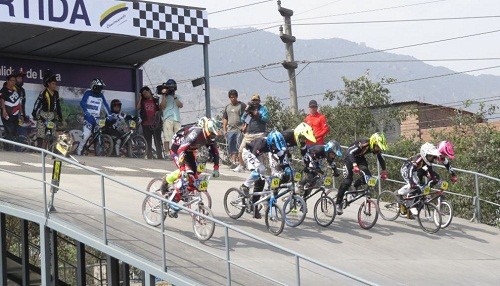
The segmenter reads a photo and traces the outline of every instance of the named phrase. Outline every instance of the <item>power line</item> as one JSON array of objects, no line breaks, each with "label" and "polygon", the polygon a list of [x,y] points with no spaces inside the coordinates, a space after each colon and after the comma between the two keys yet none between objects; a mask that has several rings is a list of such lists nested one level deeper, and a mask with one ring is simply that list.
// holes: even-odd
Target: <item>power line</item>
[{"label": "power line", "polygon": [[500,64],[499,65],[490,67],[475,69],[463,71],[450,73],[433,76],[426,77],[413,79],[405,80],[401,81],[397,81],[383,84],[386,85],[392,85],[397,84],[410,82],[424,80],[437,78],[449,76],[466,73],[478,71],[491,69],[500,68]]},{"label": "power line", "polygon": [[293,26],[299,26],[320,25],[334,25],[357,24],[369,24],[390,23],[394,23],[417,22],[438,21],[461,20],[483,19],[492,18],[500,18],[500,15],[492,15],[488,16],[481,16],[459,17],[437,18],[410,19],[386,20],[357,21],[335,22],[328,22],[306,23],[297,23]]},{"label": "power line", "polygon": [[332,1],[326,4],[312,8],[308,10],[301,12],[300,12],[294,15],[299,15],[307,13],[311,11],[313,11],[330,5],[341,1],[343,0],[335,0],[337,1]]},{"label": "power line", "polygon": [[392,60],[340,60],[336,61],[334,60],[330,60],[315,62],[316,63],[388,63],[411,62],[415,62],[419,63],[424,62],[446,62],[469,61],[481,61],[500,60],[500,58],[494,57],[490,57],[486,58],[461,58],[439,59],[410,59],[404,60],[406,59]]},{"label": "power line", "polygon": [[219,38],[218,38],[211,40],[211,42],[215,42],[221,40],[235,37],[244,35],[261,31],[273,28],[279,27],[279,25],[273,25],[268,27],[257,29],[245,32],[232,35]]},{"label": "power line", "polygon": [[262,1],[253,3],[240,6],[238,6],[221,10],[208,13],[208,15],[210,15],[218,13],[225,12],[237,9],[251,6],[264,3],[274,1],[272,0],[265,0],[267,1]]}]

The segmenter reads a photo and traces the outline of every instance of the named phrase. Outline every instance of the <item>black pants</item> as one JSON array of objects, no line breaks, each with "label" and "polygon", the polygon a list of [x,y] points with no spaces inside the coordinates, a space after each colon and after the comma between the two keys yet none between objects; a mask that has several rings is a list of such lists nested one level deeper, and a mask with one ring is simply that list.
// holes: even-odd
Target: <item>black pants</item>
[{"label": "black pants", "polygon": [[[344,162],[345,162],[345,169],[343,174],[344,178],[343,182],[340,184],[339,189],[337,196],[336,203],[339,204],[341,203],[345,193],[351,185],[353,181],[353,162],[347,157]],[[368,163],[365,157],[364,156],[360,157],[356,157],[355,162],[358,166],[358,168],[364,172],[366,176],[371,176],[371,173],[368,168]],[[361,178],[357,179],[353,186],[357,189],[360,186],[366,183],[363,175]]]},{"label": "black pants", "polygon": [[[8,120],[2,117],[2,121],[4,126],[5,134],[5,139],[13,141],[16,141],[18,136],[18,123],[19,118],[18,115],[10,115]],[[13,150],[14,146],[10,144],[6,144],[5,147],[5,151],[9,151]]]},{"label": "black pants", "polygon": [[154,139],[157,156],[158,159],[163,159],[163,153],[162,151],[163,147],[161,139],[161,129],[152,130],[149,126],[144,126],[143,124],[142,129],[144,138],[145,137],[147,145],[147,157],[148,159],[152,159],[152,138]]}]

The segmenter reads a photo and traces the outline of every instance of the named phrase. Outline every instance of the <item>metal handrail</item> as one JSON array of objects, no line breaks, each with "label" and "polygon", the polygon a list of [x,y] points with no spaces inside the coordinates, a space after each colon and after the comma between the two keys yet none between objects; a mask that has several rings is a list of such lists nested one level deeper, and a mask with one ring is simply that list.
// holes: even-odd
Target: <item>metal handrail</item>
[{"label": "metal handrail", "polygon": [[[108,242],[108,233],[106,220],[108,211],[122,216],[128,220],[143,225],[147,225],[112,210],[106,206],[106,196],[104,180],[106,179],[145,195],[151,195],[151,194],[113,178],[101,172],[59,155],[40,148],[26,145],[0,138],[0,142],[6,143],[27,148],[41,153],[42,167],[42,180],[32,178],[6,170],[0,169],[0,170],[32,180],[42,182],[42,186],[44,201],[44,208],[43,215],[46,221],[50,221],[49,211],[47,199],[47,186],[54,187],[71,195],[77,197],[68,190],[59,187],[46,180],[46,164],[45,160],[46,156],[52,156],[62,161],[79,167],[89,172],[100,176],[101,182],[101,205],[89,202],[102,208],[103,216],[103,232],[101,240],[102,245],[109,247]],[[201,250],[219,259],[225,260],[227,265],[227,284],[231,285],[231,265],[241,266],[235,262],[231,261],[229,249],[231,238],[228,233],[229,229],[250,238],[266,244],[289,255],[295,257],[295,277],[297,277],[296,285],[300,285],[300,274],[301,270],[300,265],[300,260],[303,260],[366,285],[375,285],[374,283],[323,263],[294,251],[271,242],[233,226],[216,219],[198,213],[179,204],[180,208],[210,220],[224,227],[224,232],[226,245],[224,258],[197,247],[196,249]],[[150,262],[132,253],[126,257],[130,260],[123,260],[131,265],[138,264],[155,266]],[[155,275],[167,280],[172,277],[171,274],[166,272],[165,258],[163,261],[162,269],[159,276],[155,270]],[[250,271],[250,272],[270,281],[277,282],[274,277],[269,277],[261,273]],[[161,232],[164,241],[164,236],[172,237],[165,232],[162,220]],[[63,224],[69,232],[73,232],[72,226]],[[157,197],[163,201],[169,202],[167,199]],[[178,277],[181,282],[183,277]],[[192,247],[193,245],[183,242]],[[163,240],[163,246],[165,245]]]}]

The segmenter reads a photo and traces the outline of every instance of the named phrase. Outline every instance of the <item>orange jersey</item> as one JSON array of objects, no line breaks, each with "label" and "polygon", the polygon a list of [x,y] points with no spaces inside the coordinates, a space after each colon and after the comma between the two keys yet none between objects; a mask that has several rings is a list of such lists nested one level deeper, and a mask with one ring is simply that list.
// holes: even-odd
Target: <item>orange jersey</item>
[{"label": "orange jersey", "polygon": [[310,142],[312,141],[307,140],[306,144],[309,145],[314,144],[318,144],[322,145],[326,143],[324,143],[324,138],[329,131],[329,128],[327,124],[326,117],[322,114],[318,112],[314,115],[311,114],[307,115],[304,121],[306,123],[312,127],[314,134],[316,138],[316,143]]}]

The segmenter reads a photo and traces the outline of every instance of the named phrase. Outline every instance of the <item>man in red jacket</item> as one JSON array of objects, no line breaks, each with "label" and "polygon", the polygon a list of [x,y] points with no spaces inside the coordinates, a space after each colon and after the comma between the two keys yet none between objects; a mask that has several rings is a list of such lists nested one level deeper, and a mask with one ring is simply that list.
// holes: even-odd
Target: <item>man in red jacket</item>
[{"label": "man in red jacket", "polygon": [[329,128],[327,124],[326,117],[322,114],[318,112],[318,105],[316,100],[311,100],[309,103],[309,113],[304,120],[304,122],[311,126],[313,130],[314,134],[316,138],[316,142],[314,143],[308,140],[307,139],[306,145],[318,144],[319,145],[324,145],[324,138],[329,131]]}]

